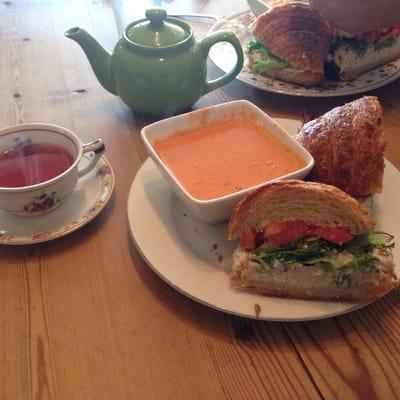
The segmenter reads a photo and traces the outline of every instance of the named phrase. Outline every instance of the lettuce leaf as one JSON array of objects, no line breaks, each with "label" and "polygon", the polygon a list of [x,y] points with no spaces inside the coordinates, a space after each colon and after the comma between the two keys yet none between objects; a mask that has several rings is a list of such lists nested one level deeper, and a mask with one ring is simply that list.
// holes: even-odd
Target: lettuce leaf
[{"label": "lettuce leaf", "polygon": [[375,42],[374,45],[374,49],[375,51],[379,51],[386,48],[392,47],[396,43],[397,39],[395,37],[391,37],[379,42]]},{"label": "lettuce leaf", "polygon": [[357,235],[349,242],[341,246],[329,242],[319,238],[307,238],[296,241],[287,245],[275,248],[267,242],[258,248],[250,252],[250,259],[260,265],[260,269],[265,271],[273,267],[274,262],[277,261],[289,268],[291,265],[299,263],[307,266],[318,265],[330,270],[338,270],[344,268],[365,268],[372,271],[379,260],[373,255],[373,251],[378,248],[384,249],[389,252],[394,245],[393,236],[383,232],[373,232]]},{"label": "lettuce leaf", "polygon": [[254,73],[262,73],[271,68],[278,69],[291,69],[295,70],[295,68],[282,59],[272,54],[267,47],[266,47],[258,40],[254,39],[247,43],[247,51],[252,55],[253,61],[251,68]]},{"label": "lettuce leaf", "polygon": [[388,38],[382,41],[376,41],[372,44],[369,44],[365,41],[354,38],[348,37],[335,37],[331,39],[330,48],[330,52],[333,53],[341,47],[346,47],[350,49],[356,53],[360,57],[364,55],[368,51],[369,46],[373,46],[374,51],[377,52],[383,49],[391,47],[396,43],[397,39],[393,37]]},{"label": "lettuce leaf", "polygon": [[330,46],[330,52],[333,53],[338,49],[341,47],[345,47],[349,48],[356,53],[359,57],[363,56],[366,52],[367,51],[368,43],[364,41],[349,37],[335,37],[331,39]]}]

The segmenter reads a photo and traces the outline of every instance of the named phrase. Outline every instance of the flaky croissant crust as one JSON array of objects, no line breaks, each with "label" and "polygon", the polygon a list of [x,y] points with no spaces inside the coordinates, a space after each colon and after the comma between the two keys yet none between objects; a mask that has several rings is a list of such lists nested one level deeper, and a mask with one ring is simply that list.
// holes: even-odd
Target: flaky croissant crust
[{"label": "flaky croissant crust", "polygon": [[252,26],[252,33],[259,40],[275,55],[281,58],[298,69],[308,71],[314,73],[324,73],[324,63],[328,53],[331,34],[331,28],[328,22],[315,11],[308,6],[301,4],[287,4],[287,5],[276,7],[259,16]]},{"label": "flaky croissant crust", "polygon": [[333,109],[320,117],[303,125],[296,139],[305,146],[314,158],[315,164],[310,176],[311,180],[333,185],[356,197],[364,196],[381,191],[384,169],[384,157],[385,143],[382,126],[382,109],[376,97],[367,96]]},{"label": "flaky croissant crust", "polygon": [[311,182],[306,182],[298,180],[283,180],[270,183],[252,192],[239,203],[233,212],[228,224],[228,239],[235,239],[243,233],[252,230],[261,231],[269,222],[276,221],[299,220],[309,221],[315,224],[332,226],[336,225],[345,227],[355,234],[371,231],[373,227],[373,222],[369,214],[355,199],[334,186]]}]

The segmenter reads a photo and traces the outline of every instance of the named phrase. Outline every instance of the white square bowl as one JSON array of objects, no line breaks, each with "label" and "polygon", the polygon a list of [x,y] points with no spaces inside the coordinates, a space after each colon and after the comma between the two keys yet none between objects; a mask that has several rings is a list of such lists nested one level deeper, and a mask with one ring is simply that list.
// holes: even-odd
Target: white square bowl
[{"label": "white square bowl", "polygon": [[[314,160],[310,153],[287,132],[263,111],[247,100],[237,100],[179,115],[150,124],[141,130],[141,137],[152,159],[177,195],[194,215],[201,220],[210,223],[216,223],[221,222],[229,218],[236,204],[250,192],[272,181],[282,179],[302,179],[310,172],[314,164]],[[195,129],[220,120],[239,117],[249,118],[257,124],[266,128],[267,131],[301,158],[305,163],[304,167],[291,173],[272,180],[267,180],[250,187],[224,196],[206,200],[201,200],[194,197],[187,191],[155,151],[153,145],[156,140],[164,139],[178,132]]]}]

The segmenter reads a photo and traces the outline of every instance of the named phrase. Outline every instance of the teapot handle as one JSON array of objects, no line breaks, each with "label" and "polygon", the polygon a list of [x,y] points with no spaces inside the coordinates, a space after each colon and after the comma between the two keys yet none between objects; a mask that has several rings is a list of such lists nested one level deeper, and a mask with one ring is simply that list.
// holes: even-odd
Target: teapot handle
[{"label": "teapot handle", "polygon": [[214,90],[224,85],[234,79],[238,75],[242,68],[244,60],[243,51],[240,43],[236,36],[232,32],[224,30],[222,30],[213,33],[201,40],[199,44],[203,54],[207,57],[210,49],[213,45],[219,42],[227,42],[231,44],[234,48],[237,55],[237,59],[236,63],[232,69],[221,77],[211,81],[205,83],[204,94]]}]

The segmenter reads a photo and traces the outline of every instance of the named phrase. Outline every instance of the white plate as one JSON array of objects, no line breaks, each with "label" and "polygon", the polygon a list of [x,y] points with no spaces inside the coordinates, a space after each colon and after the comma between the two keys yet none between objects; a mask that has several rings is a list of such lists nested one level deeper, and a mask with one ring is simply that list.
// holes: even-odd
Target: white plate
[{"label": "white plate", "polygon": [[[92,171],[79,179],[77,186],[69,197],[58,207],[49,213],[37,216],[22,217],[6,213],[0,210],[0,244],[15,245],[33,244],[52,240],[66,235],[84,226],[99,214],[110,198],[114,187],[114,174],[111,165],[103,156]],[[88,161],[87,156],[83,156],[81,163],[83,168]]]},{"label": "white plate", "polygon": [[[237,243],[226,241],[226,224],[210,225],[201,222],[193,217],[173,193],[170,187],[161,175],[152,160],[148,159],[139,170],[132,184],[128,199],[128,216],[131,234],[138,250],[151,268],[163,279],[178,291],[199,302],[216,309],[236,315],[266,320],[295,321],[321,319],[349,312],[366,305],[329,302],[295,300],[260,296],[230,288],[229,277],[232,261],[232,252]],[[384,179],[384,189],[382,194],[376,196],[374,203],[378,222],[377,229],[389,232],[400,238],[400,209],[397,205],[399,172],[387,161]],[[299,121],[279,120],[280,124],[292,133],[298,132]],[[399,245],[394,250],[395,260],[400,263]]]},{"label": "white plate", "polygon": [[[322,87],[305,87],[266,77],[252,72],[245,61],[245,65],[237,79],[254,87],[271,92],[296,96],[317,97],[328,97],[350,95],[367,92],[388,84],[394,81],[400,77],[400,59],[385,65],[363,74],[351,82],[337,81],[327,81]],[[221,19],[214,24],[210,30],[209,33],[224,29],[232,31],[236,34],[245,52],[246,45],[253,37],[249,28],[250,23],[254,20],[254,16],[252,12],[247,10],[230,15]],[[236,63],[236,54],[232,46],[226,43],[218,43],[211,48],[209,55],[212,61],[221,69],[225,72],[230,71]]]}]

